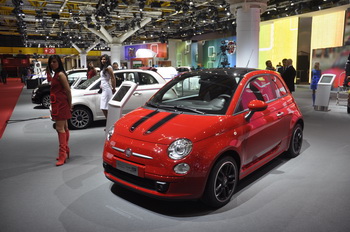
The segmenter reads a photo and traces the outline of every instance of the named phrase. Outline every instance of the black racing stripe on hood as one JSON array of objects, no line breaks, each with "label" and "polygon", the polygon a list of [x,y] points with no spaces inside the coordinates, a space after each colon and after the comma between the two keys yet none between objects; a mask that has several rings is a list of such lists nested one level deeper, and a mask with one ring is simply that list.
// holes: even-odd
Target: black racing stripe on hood
[{"label": "black racing stripe on hood", "polygon": [[158,111],[154,111],[152,112],[140,119],[135,123],[131,126],[130,131],[132,131],[132,132],[140,125],[148,119],[157,114],[158,113],[159,113]]},{"label": "black racing stripe on hood", "polygon": [[155,124],[149,129],[147,130],[145,134],[149,134],[151,133],[167,122],[178,115],[178,114],[173,113],[169,115],[164,118]]}]

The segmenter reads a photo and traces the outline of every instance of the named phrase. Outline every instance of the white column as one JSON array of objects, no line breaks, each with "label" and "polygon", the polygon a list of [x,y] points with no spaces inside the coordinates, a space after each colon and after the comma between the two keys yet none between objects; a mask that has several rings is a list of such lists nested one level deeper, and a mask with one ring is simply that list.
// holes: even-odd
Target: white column
[{"label": "white column", "polygon": [[236,66],[241,67],[258,68],[259,56],[259,43],[260,21],[260,14],[266,10],[267,4],[267,0],[226,0],[230,5],[230,10],[232,14],[236,14],[236,31],[237,37],[236,46],[237,44],[236,53]]},{"label": "white column", "polygon": [[81,67],[87,68],[87,54],[85,53],[80,53],[80,61]]},{"label": "white column", "polygon": [[111,49],[111,62],[113,65],[113,62],[117,62],[119,64],[119,68],[121,66],[120,62],[121,58],[121,54],[122,46],[121,44],[111,44],[109,45]]},{"label": "white column", "polygon": [[237,34],[237,42],[236,40],[237,46],[236,55],[237,59],[236,64],[237,67],[243,67],[258,68],[259,54],[259,43],[260,21],[260,8],[250,8],[246,10],[240,7],[237,11],[236,25],[237,24],[236,30]]}]

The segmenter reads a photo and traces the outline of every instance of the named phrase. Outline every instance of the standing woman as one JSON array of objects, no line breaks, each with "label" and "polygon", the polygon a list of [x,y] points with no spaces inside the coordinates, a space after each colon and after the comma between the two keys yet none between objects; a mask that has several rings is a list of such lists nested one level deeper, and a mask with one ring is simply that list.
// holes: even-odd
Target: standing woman
[{"label": "standing woman", "polygon": [[93,77],[97,75],[97,72],[94,66],[92,61],[90,62],[89,62],[88,66],[87,75],[87,79],[91,79]]},{"label": "standing woman", "polygon": [[313,107],[315,104],[315,95],[317,88],[318,83],[321,76],[321,73],[320,66],[319,62],[315,62],[314,67],[311,73],[311,80],[310,89],[312,89],[312,93]]},{"label": "standing woman", "polygon": [[71,110],[72,106],[71,104],[72,100],[70,87],[69,85],[67,76],[62,63],[61,58],[57,55],[50,56],[48,61],[49,67],[47,71],[51,73],[54,72],[51,82],[50,96],[51,104],[51,116],[55,123],[55,128],[58,134],[59,144],[59,154],[57,160],[56,166],[60,166],[64,164],[69,156],[70,150],[68,146],[68,142],[70,134],[68,128],[68,124],[67,120],[71,118]]},{"label": "standing woman", "polygon": [[115,92],[116,85],[116,81],[113,72],[113,68],[112,68],[110,59],[108,55],[105,54],[100,57],[100,70],[101,85],[102,93],[100,103],[100,108],[107,119],[108,111],[108,103],[112,96]]}]

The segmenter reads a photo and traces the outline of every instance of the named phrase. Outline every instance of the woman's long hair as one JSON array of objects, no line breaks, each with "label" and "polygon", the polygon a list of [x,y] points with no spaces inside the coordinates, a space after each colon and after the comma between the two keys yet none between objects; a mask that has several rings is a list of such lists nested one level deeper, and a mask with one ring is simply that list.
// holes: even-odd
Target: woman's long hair
[{"label": "woman's long hair", "polygon": [[[105,74],[107,69],[107,67],[111,65],[111,61],[109,56],[106,54],[105,54],[101,56],[100,59],[100,70],[103,70],[104,75]],[[103,63],[101,61],[104,56],[106,60],[105,64],[101,64]]]},{"label": "woman's long hair", "polygon": [[[87,71],[91,71],[89,70],[94,69],[94,65],[92,61],[91,60],[88,64],[88,65]],[[91,63],[91,67],[90,65]]]},{"label": "woman's long hair", "polygon": [[[61,72],[63,72],[67,78],[67,75],[64,68],[62,61],[59,55],[51,55],[48,60],[48,65],[50,73],[55,72],[55,74]],[[50,65],[51,65],[52,60],[57,60],[59,66],[58,67],[56,70],[52,70]]]}]

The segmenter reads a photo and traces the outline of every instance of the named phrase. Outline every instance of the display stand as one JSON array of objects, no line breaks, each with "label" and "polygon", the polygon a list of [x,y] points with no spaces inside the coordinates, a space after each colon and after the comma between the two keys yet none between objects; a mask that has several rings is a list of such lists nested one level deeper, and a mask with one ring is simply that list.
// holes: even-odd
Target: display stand
[{"label": "display stand", "polygon": [[316,94],[315,104],[314,109],[317,111],[328,111],[328,108],[330,99],[330,95],[333,82],[336,76],[335,74],[323,74],[320,79],[318,83]]},{"label": "display stand", "polygon": [[123,108],[137,87],[138,86],[136,83],[129,81],[124,81],[121,85],[108,103],[108,112],[106,126],[106,135],[108,132],[109,128],[113,126],[115,122],[121,118],[123,110]]}]

